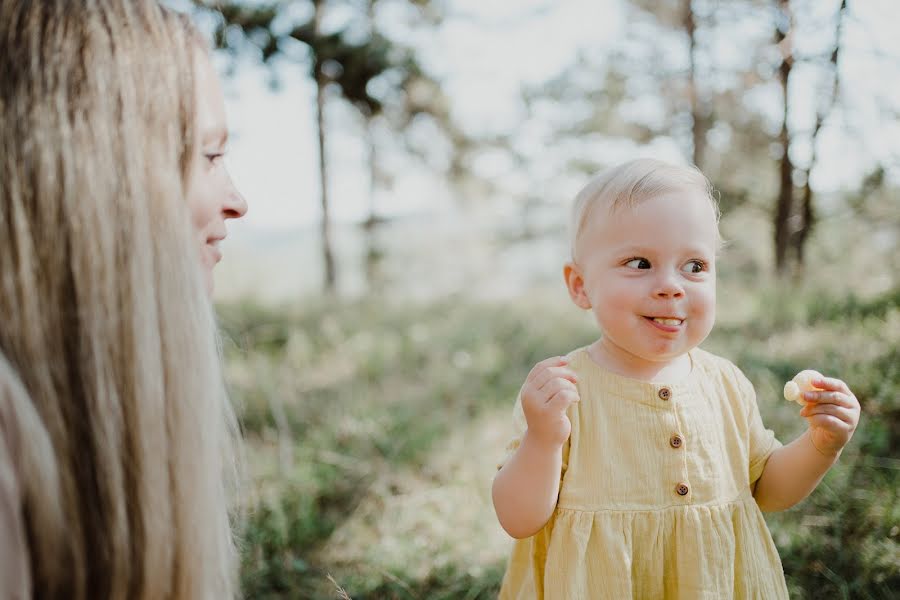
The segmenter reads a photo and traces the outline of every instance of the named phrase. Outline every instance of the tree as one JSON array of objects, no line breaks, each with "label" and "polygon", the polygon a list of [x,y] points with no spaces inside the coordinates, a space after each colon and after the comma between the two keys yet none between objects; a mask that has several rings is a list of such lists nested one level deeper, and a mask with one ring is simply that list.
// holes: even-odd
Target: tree
[{"label": "tree", "polygon": [[[419,65],[413,50],[381,34],[373,25],[375,6],[385,1],[296,0],[252,5],[236,1],[195,0],[195,4],[220,16],[216,30],[217,45],[236,54],[255,47],[266,65],[278,58],[301,64],[316,87],[315,115],[319,160],[322,253],[325,274],[324,287],[328,294],[336,293],[337,271],[331,239],[328,155],[328,127],[325,112],[331,89],[357,109],[368,127],[374,120],[382,117],[391,126],[401,130],[418,114],[429,114],[445,127],[451,127],[446,105],[441,99],[438,86]],[[325,31],[322,20],[332,5],[353,11],[353,17],[335,31]],[[421,12],[425,21],[435,22],[440,15],[430,2],[423,0],[402,0]],[[373,94],[371,83],[389,75],[393,84],[393,93],[383,97]],[[374,147],[370,142],[370,169],[376,174]],[[299,56],[294,49],[298,42],[308,50],[307,56]],[[370,26],[359,26],[368,20]]]},{"label": "tree", "polygon": [[692,142],[692,163],[703,171],[706,143],[706,137],[708,133],[710,116],[706,107],[700,96],[697,68],[697,57],[698,53],[697,40],[697,22],[692,0],[683,0],[683,22],[688,41],[688,49],[689,67],[687,81],[687,89],[691,114]]},{"label": "tree", "polygon": [[[849,7],[844,0],[834,14],[816,2],[793,0],[747,0],[722,4],[709,0],[631,0],[626,5],[627,33],[609,54],[582,52],[571,66],[543,86],[525,92],[526,103],[535,121],[551,115],[557,124],[546,136],[548,146],[573,149],[568,166],[578,172],[592,172],[605,165],[594,157],[626,140],[637,146],[675,143],[684,157],[698,165],[713,181],[725,212],[741,204],[765,214],[773,225],[774,269],[783,274],[790,263],[802,267],[805,246],[815,222],[815,192],[812,178],[819,154],[815,148],[840,97],[840,62],[843,26]],[[811,111],[799,103],[803,95],[794,82],[797,68],[803,77],[815,79],[818,103]],[[727,47],[740,47],[740,53],[721,52]],[[522,153],[511,140],[512,153]],[[795,38],[801,29],[800,52]]]},{"label": "tree", "polygon": [[528,106],[537,117],[551,102],[568,108],[560,118],[561,124],[550,134],[556,147],[564,139],[580,146],[569,164],[575,171],[592,172],[605,165],[592,158],[599,153],[591,149],[599,145],[620,145],[625,139],[640,147],[661,142],[676,146],[685,159],[698,165],[717,186],[724,208],[748,202],[769,203],[766,189],[758,184],[771,172],[770,135],[765,115],[748,109],[744,98],[748,90],[760,84],[758,68],[763,40],[747,37],[739,38],[739,43],[750,50],[741,54],[741,60],[727,63],[719,58],[717,49],[730,34],[727,30],[741,8],[753,19],[755,3],[723,6],[713,2],[698,0],[633,0],[625,5],[628,35],[607,54],[582,52],[571,66],[544,85],[525,94]]},{"label": "tree", "polygon": [[654,21],[661,29],[675,32],[676,36],[683,32],[684,42],[678,45],[682,46],[686,65],[684,69],[676,99],[677,104],[670,107],[677,112],[685,111],[690,119],[690,152],[691,162],[703,171],[707,135],[712,123],[711,108],[704,89],[704,79],[708,79],[709,73],[701,71],[701,62],[710,52],[701,45],[699,29],[711,26],[712,8],[706,7],[710,14],[704,16],[698,13],[696,0],[667,0],[663,2],[655,2],[648,0],[633,0],[632,5],[639,10],[642,18]]},{"label": "tree", "polygon": [[[840,81],[839,60],[844,17],[847,11],[847,0],[842,0],[836,15],[834,42],[827,59],[828,76],[831,80],[829,89],[820,105],[816,107],[814,122],[809,135],[810,157],[805,168],[799,169],[794,165],[791,155],[791,146],[797,136],[789,129],[790,93],[790,79],[796,59],[793,38],[795,20],[790,0],[779,0],[776,13],[775,42],[780,51],[781,59],[778,70],[784,108],[781,129],[778,140],[781,150],[779,189],[774,217],[775,269],[778,274],[785,274],[792,259],[788,252],[793,252],[794,265],[799,270],[803,268],[805,244],[815,223],[814,194],[810,179],[817,160],[816,144],[823,125],[834,108],[838,98]],[[798,186],[795,177],[802,182]]]},{"label": "tree", "polygon": [[779,189],[774,210],[774,227],[775,269],[780,273],[784,271],[787,261],[789,222],[793,209],[794,188],[793,177],[794,170],[790,150],[790,140],[789,121],[790,103],[789,84],[794,60],[792,47],[793,41],[794,17],[789,0],[778,0],[779,4],[775,26],[774,41],[782,56],[777,70],[782,96],[782,118],[778,141],[781,152],[779,164]]}]

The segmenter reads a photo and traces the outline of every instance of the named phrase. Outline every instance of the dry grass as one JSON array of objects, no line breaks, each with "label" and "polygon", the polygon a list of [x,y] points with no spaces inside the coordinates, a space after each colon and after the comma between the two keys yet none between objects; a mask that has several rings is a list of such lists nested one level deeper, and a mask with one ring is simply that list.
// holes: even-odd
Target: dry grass
[{"label": "dry grass", "polygon": [[335,581],[331,574],[327,574],[327,579],[333,584],[336,589],[337,597],[341,600],[352,600],[345,590]]}]

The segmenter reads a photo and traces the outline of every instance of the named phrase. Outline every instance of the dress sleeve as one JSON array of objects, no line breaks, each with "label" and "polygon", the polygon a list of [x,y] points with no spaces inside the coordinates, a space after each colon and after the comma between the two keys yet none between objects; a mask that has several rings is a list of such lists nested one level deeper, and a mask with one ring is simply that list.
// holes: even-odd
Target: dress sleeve
[{"label": "dress sleeve", "polygon": [[15,460],[16,454],[15,449],[20,440],[14,436],[16,430],[11,428],[9,413],[12,403],[10,395],[19,392],[15,388],[18,381],[9,381],[5,361],[0,353],[0,597],[4,600],[24,600],[32,598],[30,560],[23,510],[23,501],[19,461]]},{"label": "dress sleeve", "polygon": [[0,599],[23,600],[31,597],[30,589],[29,560],[22,511],[19,482],[2,429],[0,429],[0,533],[0,595]]},{"label": "dress sleeve", "polygon": [[[527,428],[527,421],[525,417],[521,399],[521,390],[519,391],[513,410],[513,419],[512,434],[506,445],[504,455],[502,459],[497,465],[497,470],[501,469],[516,451],[520,445]],[[565,474],[569,456],[570,440],[567,440],[563,447],[561,477]]]},{"label": "dress sleeve", "polygon": [[760,477],[771,454],[782,446],[772,430],[765,427],[760,414],[755,391],[753,385],[741,371],[735,367],[735,375],[744,405],[746,417],[749,458],[749,483],[752,488]]}]

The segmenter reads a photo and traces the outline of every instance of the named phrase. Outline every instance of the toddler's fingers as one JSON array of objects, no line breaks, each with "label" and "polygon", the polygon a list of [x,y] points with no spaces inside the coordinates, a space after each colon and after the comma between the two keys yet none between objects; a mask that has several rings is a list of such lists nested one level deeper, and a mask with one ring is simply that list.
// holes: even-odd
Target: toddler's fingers
[{"label": "toddler's fingers", "polygon": [[815,414],[808,418],[810,425],[819,428],[832,432],[845,434],[849,437],[855,429],[853,425],[846,423],[836,416],[828,414]]},{"label": "toddler's fingers", "polygon": [[844,406],[848,408],[857,408],[860,402],[853,396],[849,396],[842,392],[830,392],[812,391],[810,392],[803,392],[803,401],[816,404],[834,404],[838,406]]},{"label": "toddler's fingers", "polygon": [[832,404],[818,404],[816,405],[809,405],[805,407],[800,411],[800,415],[804,417],[809,418],[819,415],[830,415],[835,417],[844,423],[851,426],[855,426],[857,421],[856,412],[850,409]]},{"label": "toddler's fingers", "polygon": [[813,378],[810,383],[815,387],[821,390],[842,392],[848,395],[853,395],[846,383],[840,379],[827,377],[822,376],[822,377]]},{"label": "toddler's fingers", "polygon": [[537,363],[528,374],[526,381],[533,381],[537,375],[539,375],[545,368],[568,364],[569,361],[567,357],[561,356],[555,356],[543,360]]},{"label": "toddler's fingers", "polygon": [[543,370],[540,374],[536,376],[533,382],[536,389],[543,389],[551,381],[556,378],[560,378],[568,380],[573,383],[577,383],[577,376],[575,372],[565,366],[560,366],[558,367],[549,367]]},{"label": "toddler's fingers", "polygon": [[570,389],[563,389],[552,396],[549,400],[547,406],[548,409],[553,411],[564,412],[572,403],[580,401],[580,397],[577,391]]},{"label": "toddler's fingers", "polygon": [[823,404],[833,404],[849,408],[853,408],[857,406],[859,402],[854,402],[854,398],[842,392],[828,391],[807,391],[802,394],[804,402]]},{"label": "toddler's fingers", "polygon": [[541,390],[541,392],[548,401],[559,392],[565,390],[571,390],[577,393],[577,389],[574,383],[566,379],[556,377],[550,380]]}]

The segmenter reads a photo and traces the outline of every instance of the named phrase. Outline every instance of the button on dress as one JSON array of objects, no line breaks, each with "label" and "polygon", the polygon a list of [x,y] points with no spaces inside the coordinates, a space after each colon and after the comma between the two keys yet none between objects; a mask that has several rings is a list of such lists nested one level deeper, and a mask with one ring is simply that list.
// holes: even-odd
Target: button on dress
[{"label": "button on dress", "polygon": [[[515,542],[500,594],[500,600],[710,599],[788,599],[780,557],[751,491],[771,453],[781,446],[773,432],[763,426],[752,385],[732,363],[699,349],[691,350],[692,371],[684,380],[668,383],[648,383],[620,376],[595,364],[584,347],[570,354],[570,366],[577,374],[581,401],[567,409],[573,430],[564,450],[558,506],[544,528],[532,537]],[[519,400],[514,410],[515,433],[508,447],[508,455],[515,451],[527,426]]]}]

